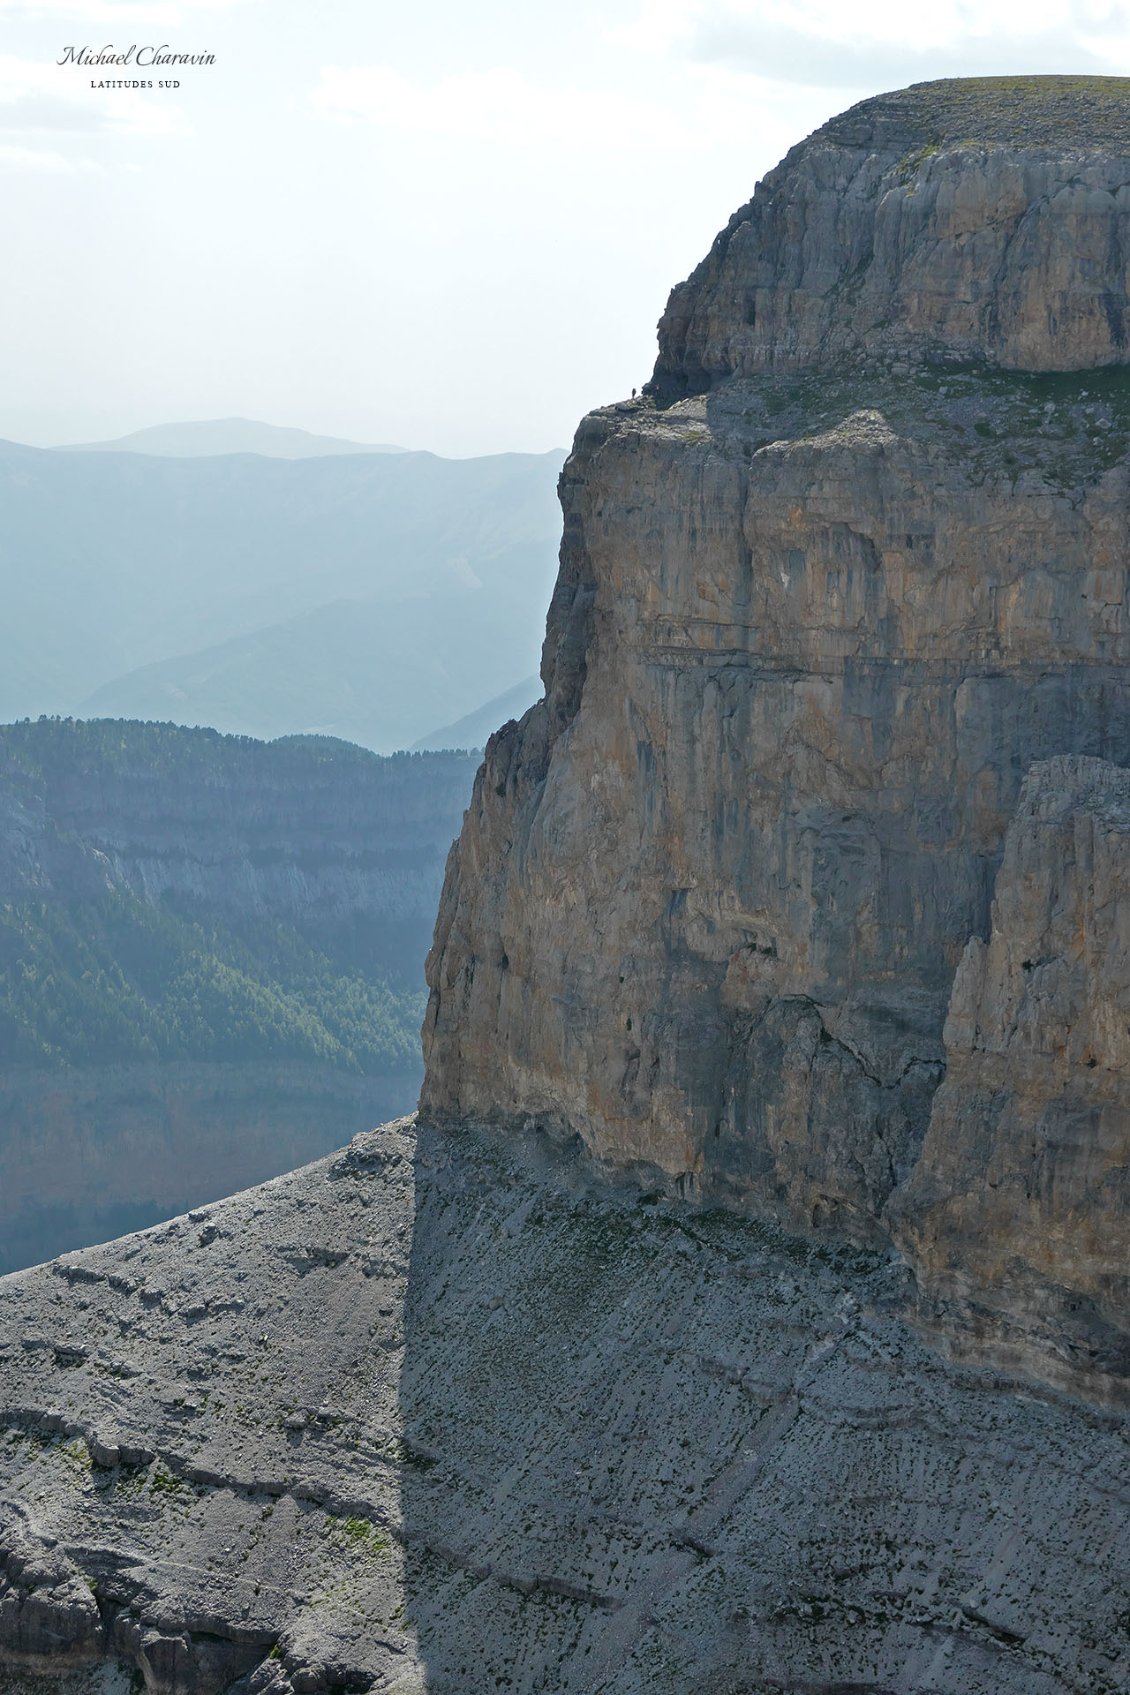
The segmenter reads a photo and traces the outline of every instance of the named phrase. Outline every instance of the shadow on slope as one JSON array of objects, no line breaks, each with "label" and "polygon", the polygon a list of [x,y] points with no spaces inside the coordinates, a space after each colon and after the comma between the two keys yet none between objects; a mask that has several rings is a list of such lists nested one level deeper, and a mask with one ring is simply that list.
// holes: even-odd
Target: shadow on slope
[{"label": "shadow on slope", "polygon": [[885,1262],[820,1255],[750,1223],[601,1187],[586,1163],[539,1140],[460,1127],[443,1132],[402,1121],[362,1137],[339,1155],[144,1233],[3,1280],[6,1333],[0,1340],[0,1690],[18,1688],[22,1668],[48,1676],[61,1695],[106,1695],[120,1668],[156,1695],[474,1695],[503,1690],[584,1695],[881,1695],[1122,1695],[1130,1678],[1125,1612],[1130,1563],[1124,1423],[986,1373],[955,1370],[921,1345],[893,1312],[902,1276]]},{"label": "shadow on slope", "polygon": [[[501,1689],[610,1695],[769,1695],[769,1691],[1058,1695],[1071,1686],[1113,1690],[1130,1665],[1117,1621],[1129,1519],[1097,1480],[1115,1453],[1101,1420],[1017,1393],[1003,1379],[944,1366],[892,1315],[903,1285],[900,1269],[874,1258],[818,1252],[739,1219],[598,1188],[585,1162],[539,1141],[419,1127],[415,1222],[408,1273],[399,1400],[405,1455],[400,1487],[407,1621],[414,1630],[421,1681],[402,1685],[440,1695]],[[1114,1539],[1091,1621],[1082,1629],[1077,1596],[1092,1584],[1087,1523]]]}]

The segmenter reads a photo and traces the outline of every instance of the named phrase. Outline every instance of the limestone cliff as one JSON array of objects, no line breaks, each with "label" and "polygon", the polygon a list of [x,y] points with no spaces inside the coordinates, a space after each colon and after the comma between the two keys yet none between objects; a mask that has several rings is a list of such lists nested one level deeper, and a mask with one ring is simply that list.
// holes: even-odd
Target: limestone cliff
[{"label": "limestone cliff", "polygon": [[1124,613],[1130,385],[1112,350],[1123,319],[1121,84],[1049,80],[1029,85],[942,85],[866,103],[789,155],[670,306],[652,396],[586,419],[561,483],[566,532],[545,647],[546,701],[493,737],[446,881],[431,961],[424,1116],[361,1137],[343,1154],[157,1229],[5,1279],[0,1391],[0,1691],[28,1695],[50,1674],[66,1695],[123,1695],[139,1675],[152,1695],[783,1695],[1123,1695],[1130,1686],[1130,1541],[1125,1408],[1087,1406],[1050,1387],[940,1356],[907,1320],[1093,1397],[1125,1397],[1126,847],[1130,710]]},{"label": "limestone cliff", "polygon": [[728,225],[703,266],[671,296],[650,395],[586,418],[563,474],[564,542],[543,657],[546,700],[492,741],[446,882],[430,964],[423,1110],[575,1131],[607,1165],[657,1170],[687,1193],[740,1205],[786,1225],[879,1245],[890,1242],[888,1203],[916,1168],[945,1060],[942,1030],[954,975],[970,937],[987,937],[993,880],[1025,772],[1064,752],[1124,762],[1130,749],[1130,633],[1126,619],[1130,390],[1124,359],[1130,194],[1130,84],[1110,79],[1051,79],[928,86],[866,102],[796,148]]},{"label": "limestone cliff", "polygon": [[836,118],[790,153],[729,222],[700,268],[673,292],[661,325],[655,388],[662,393],[695,392],[734,375],[795,371],[849,356],[889,353],[988,361],[1026,372],[1084,370],[1125,361],[1130,305],[1123,245],[1130,198],[1125,163],[1130,134],[1128,78],[1045,77],[977,79],[926,84],[865,102]]}]

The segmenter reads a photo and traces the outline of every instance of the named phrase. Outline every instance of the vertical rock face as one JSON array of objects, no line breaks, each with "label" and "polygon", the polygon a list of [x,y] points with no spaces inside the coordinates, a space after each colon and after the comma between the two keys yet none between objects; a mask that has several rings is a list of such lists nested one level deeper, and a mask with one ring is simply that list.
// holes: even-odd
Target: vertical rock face
[{"label": "vertical rock face", "polygon": [[970,940],[957,973],[945,1034],[947,1067],[919,1164],[897,1206],[899,1235],[915,1261],[934,1322],[953,1319],[1006,1341],[1020,1361],[1068,1381],[1079,1368],[1106,1376],[1130,1375],[1130,772],[1095,760],[1060,758],[1036,767],[1026,782],[998,878],[989,940]]},{"label": "vertical rock face", "polygon": [[638,1166],[798,1228],[887,1242],[889,1201],[914,1172],[944,1065],[943,1024],[955,971],[971,936],[987,937],[993,880],[1022,781],[1032,763],[1070,752],[1122,763],[1130,757],[1126,530],[1130,389],[1123,369],[1130,209],[1130,85],[1113,79],[934,84],[868,102],[816,133],[767,178],[667,307],[650,394],[586,418],[560,482],[565,535],[542,663],[547,699],[492,740],[448,874],[430,962],[424,1111],[557,1126],[618,1167]]}]

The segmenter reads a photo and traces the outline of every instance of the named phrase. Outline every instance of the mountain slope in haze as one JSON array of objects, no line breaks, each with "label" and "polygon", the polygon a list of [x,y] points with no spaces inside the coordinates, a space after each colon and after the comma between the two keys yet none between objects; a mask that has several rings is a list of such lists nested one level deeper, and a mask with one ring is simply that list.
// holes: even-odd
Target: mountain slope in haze
[{"label": "mountain slope in haze", "polygon": [[384,1114],[410,1109],[418,1089],[422,970],[445,855],[469,795],[475,760],[469,755],[401,755],[389,760],[329,738],[298,738],[267,744],[169,725],[46,720],[0,727],[0,1271],[138,1225],[313,1157]]},{"label": "mountain slope in haze", "polygon": [[86,712],[197,723],[270,737],[325,727],[389,752],[471,712],[502,685],[533,673],[540,659],[542,613],[555,573],[560,520],[555,494],[562,453],[448,461],[427,453],[369,453],[287,461],[250,455],[186,459],[36,449],[0,442],[0,574],[7,614],[0,632],[0,718]]},{"label": "mountain slope in haze", "polygon": [[243,418],[159,424],[110,440],[76,444],[61,451],[106,452],[129,452],[164,457],[196,457],[251,453],[274,458],[293,459],[357,453],[399,453],[406,450],[390,444],[365,444]]},{"label": "mountain slope in haze", "polygon": [[518,719],[541,697],[543,691],[540,677],[535,675],[527,678],[455,722],[442,727],[415,743],[412,751],[432,751],[467,748],[482,749],[492,733],[509,720]]},{"label": "mountain slope in haze", "polygon": [[[508,608],[457,581],[447,596],[420,596],[384,604],[344,600],[218,645],[124,675],[79,702],[80,717],[156,717],[188,724],[221,725],[226,732],[269,738],[283,722],[295,733],[336,736],[385,753],[416,746],[418,726],[457,714],[466,702],[468,653],[529,651],[528,635]],[[432,749],[481,746],[489,733],[515,711],[502,702],[521,699],[523,711],[541,691],[533,679],[459,721],[466,726],[427,737],[419,746]]]}]

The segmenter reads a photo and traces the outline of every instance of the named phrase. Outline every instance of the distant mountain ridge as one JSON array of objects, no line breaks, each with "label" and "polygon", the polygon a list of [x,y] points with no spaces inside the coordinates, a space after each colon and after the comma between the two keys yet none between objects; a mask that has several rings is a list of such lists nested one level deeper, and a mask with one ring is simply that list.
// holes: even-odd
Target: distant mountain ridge
[{"label": "distant mountain ridge", "polygon": [[312,1158],[380,1118],[411,1109],[419,1087],[422,972],[446,852],[470,793],[476,758],[467,754],[378,755],[335,739],[294,737],[268,744],[168,724],[47,720],[0,726],[0,1271],[152,1220]]},{"label": "distant mountain ridge", "polygon": [[170,720],[268,739],[303,731],[332,734],[384,753],[411,747],[536,671],[540,659],[542,612],[554,579],[561,518],[555,492],[563,452],[451,461],[423,452],[337,454],[291,460],[248,454],[179,458],[132,453],[47,450],[0,442],[0,577],[8,616],[0,626],[0,719],[52,714]]},{"label": "distant mountain ridge", "polygon": [[233,418],[161,424],[144,428],[115,439],[75,444],[55,451],[128,452],[160,457],[209,457],[249,453],[274,458],[297,459],[338,455],[381,453],[398,454],[408,450],[391,444],[365,444],[256,420]]},{"label": "distant mountain ridge", "polygon": [[531,705],[540,699],[543,692],[541,678],[535,675],[525,679],[452,724],[444,726],[416,742],[411,751],[416,752],[483,748],[492,733],[509,720],[521,718]]}]

